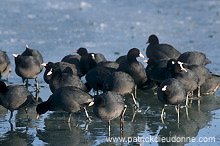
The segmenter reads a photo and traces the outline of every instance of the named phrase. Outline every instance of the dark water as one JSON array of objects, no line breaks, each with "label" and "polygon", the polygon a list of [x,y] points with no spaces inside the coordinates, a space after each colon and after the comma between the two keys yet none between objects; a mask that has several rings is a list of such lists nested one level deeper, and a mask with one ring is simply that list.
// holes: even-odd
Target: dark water
[{"label": "dark water", "polygon": [[[0,49],[7,51],[12,63],[12,76],[9,83],[16,84],[22,84],[22,80],[14,73],[14,61],[11,54],[23,52],[27,43],[31,48],[38,49],[44,57],[45,62],[52,61],[60,61],[64,56],[69,54],[80,47],[86,47],[91,52],[99,52],[104,54],[108,60],[114,60],[121,55],[126,54],[129,49],[135,47],[139,48],[144,55],[148,36],[153,33],[158,35],[160,42],[171,44],[181,52],[190,51],[199,51],[205,53],[212,62],[208,67],[214,74],[220,74],[219,62],[220,34],[220,1],[216,0],[203,1],[199,0],[138,0],[134,1],[130,0],[125,1],[107,0],[95,0],[91,1],[87,0],[82,1],[78,0],[73,1],[69,0],[64,1],[54,0],[43,1],[43,0],[9,0],[0,2]],[[29,106],[29,114],[32,120],[29,123],[23,110],[16,111],[11,123],[8,122],[9,112],[1,107],[0,110],[0,145],[109,145],[132,145],[136,144],[147,145],[183,145],[186,143],[175,143],[143,142],[144,138],[169,137],[195,137],[197,142],[187,142],[186,145],[220,145],[220,136],[219,132],[220,124],[220,89],[213,95],[203,95],[200,108],[198,106],[197,101],[193,101],[192,105],[189,110],[189,119],[186,118],[185,109],[181,109],[180,124],[178,125],[176,120],[177,116],[172,107],[168,108],[165,121],[165,127],[161,122],[160,118],[161,108],[161,104],[152,90],[142,91],[138,90],[137,96],[140,104],[140,109],[135,115],[131,105],[132,101],[128,96],[128,107],[125,117],[124,133],[120,133],[119,122],[119,118],[111,122],[111,137],[125,137],[126,142],[107,142],[108,133],[107,122],[96,118],[90,107],[89,112],[94,122],[88,123],[83,113],[78,113],[74,114],[70,125],[67,124],[67,114],[62,112],[49,112],[36,121],[35,106]],[[51,95],[48,85],[43,82],[42,73],[39,76],[40,88],[40,92],[38,96],[44,101]],[[199,137],[214,137],[216,142],[198,142]],[[34,81],[30,81],[29,89],[35,96],[34,87]],[[132,139],[134,142],[127,142]]]}]

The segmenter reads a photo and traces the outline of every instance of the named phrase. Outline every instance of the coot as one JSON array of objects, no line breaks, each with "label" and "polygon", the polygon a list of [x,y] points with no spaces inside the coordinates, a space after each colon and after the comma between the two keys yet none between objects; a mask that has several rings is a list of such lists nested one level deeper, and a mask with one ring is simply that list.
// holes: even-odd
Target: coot
[{"label": "coot", "polygon": [[94,102],[93,111],[96,116],[101,119],[104,120],[108,121],[109,131],[110,134],[110,121],[120,116],[121,114],[121,125],[122,125],[124,114],[126,109],[126,105],[124,104],[124,100],[123,96],[122,96],[116,92],[112,91],[108,91],[98,95],[94,96]]},{"label": "coot", "polygon": [[202,65],[204,66],[211,63],[211,62],[207,57],[206,59],[206,55],[204,53],[195,51],[190,51],[192,52],[186,52],[180,55],[178,59],[180,61],[184,63],[186,63],[190,65]]},{"label": "coot", "polygon": [[187,95],[188,98],[188,95],[198,88],[198,86],[199,80],[197,75],[192,71],[183,67],[183,63],[179,61],[172,61],[171,72],[171,77],[176,79],[180,81],[183,85],[186,91]]},{"label": "coot", "polygon": [[34,96],[28,91],[25,87],[17,85],[12,85],[6,86],[6,84],[4,82],[0,81],[0,105],[1,105],[7,109],[10,110],[11,114],[9,120],[10,122],[13,116],[13,111],[16,110],[23,108],[24,108],[28,118],[27,110],[26,107],[31,103],[35,102]]},{"label": "coot", "polygon": [[77,70],[82,74],[81,71],[82,73],[82,66],[80,62],[81,56],[79,55],[66,55],[66,56],[62,58],[61,62],[66,62],[72,64],[74,64],[75,65]]},{"label": "coot", "polygon": [[84,60],[85,58],[86,60],[86,56],[90,54],[90,55],[93,54],[94,55],[93,58],[94,56],[94,61],[97,63],[99,63],[103,61],[107,61],[103,54],[99,53],[88,53],[87,49],[82,47],[80,48],[76,51],[74,51],[74,53],[78,53],[81,57],[85,57]]},{"label": "coot", "polygon": [[157,36],[153,34],[149,36],[147,44],[148,42],[149,44],[146,50],[146,55],[148,58],[152,58],[156,60],[165,59],[178,59],[178,57],[182,54],[172,46],[168,44],[159,44],[159,40]]},{"label": "coot", "polygon": [[11,64],[8,56],[5,51],[0,50],[0,79],[7,74],[8,74],[8,76],[6,80],[8,80],[10,76],[11,68],[10,69],[11,65]]},{"label": "coot", "polygon": [[28,45],[26,43],[26,50],[20,55],[25,56],[32,56],[36,58],[40,63],[43,63],[43,56],[42,55],[38,50],[34,49],[30,49]]},{"label": "coot", "polygon": [[103,61],[107,61],[104,56],[103,54],[99,53],[88,53],[87,49],[85,48],[81,48],[83,47],[79,48],[76,52],[75,50],[74,52],[79,54],[81,57],[80,61],[82,66],[82,73],[85,74],[90,70],[98,65],[96,64],[99,63]]},{"label": "coot", "polygon": [[116,59],[116,61],[119,65],[122,61],[127,59],[127,55],[123,55],[121,56]]},{"label": "coot", "polygon": [[134,79],[135,83],[138,87],[142,87],[145,82],[146,84],[147,78],[147,77],[144,66],[143,65],[140,61],[139,63],[136,58],[139,57],[145,58],[144,57],[139,50],[140,49],[134,48],[133,48],[129,50],[127,54],[127,59],[124,60],[119,64],[118,71],[122,71],[127,73]]},{"label": "coot", "polygon": [[69,67],[67,67],[62,71],[60,68],[56,67],[54,68],[53,68],[52,72],[52,76],[49,82],[49,86],[52,93],[53,92],[59,88],[65,86],[72,86],[77,87],[85,91],[87,91],[87,87],[85,85],[80,79],[78,76],[74,75],[72,69]]},{"label": "coot", "polygon": [[[40,64],[43,65],[46,69],[44,73],[44,81],[49,84],[49,80],[50,80],[52,76],[52,69],[55,68],[60,68],[62,72],[66,67],[70,67],[72,69],[73,75],[78,76],[80,79],[82,76],[81,72],[79,72],[74,64],[72,64],[65,62],[60,62],[52,63],[54,62],[50,62],[46,63]],[[49,73],[50,71],[51,73]]]},{"label": "coot", "polygon": [[185,65],[186,67],[187,68],[195,73],[198,78],[198,87],[197,94],[199,98],[200,96],[200,92],[201,94],[200,88],[201,90],[201,84],[202,86],[205,82],[206,84],[206,80],[209,76],[210,72],[211,71],[204,66],[202,65],[186,65],[188,64]]},{"label": "coot", "polygon": [[220,84],[220,80],[219,76],[214,75],[210,74],[209,74],[205,81],[205,83],[201,85],[200,92],[203,94],[212,94],[219,88]]},{"label": "coot", "polygon": [[114,61],[103,61],[99,63],[98,62],[97,67],[103,67],[117,69],[119,67],[119,63],[118,63]]},{"label": "coot", "polygon": [[156,84],[159,84],[170,76],[170,72],[168,68],[167,67],[168,60],[167,59],[159,60],[155,61],[157,60],[150,58],[149,60],[145,61],[148,64],[145,70],[146,70],[146,72],[148,79],[150,79],[156,82],[158,83]]},{"label": "coot", "polygon": [[103,67],[96,67],[92,69],[86,74],[85,78],[87,82],[88,85],[96,91],[97,91],[97,95],[99,90],[103,91],[103,84],[106,79],[114,70],[112,69],[107,68]]},{"label": "coot", "polygon": [[95,55],[94,56],[96,64],[107,61],[104,55],[100,53],[91,53]]},{"label": "coot", "polygon": [[36,87],[38,90],[38,81],[37,77],[38,75],[42,70],[42,65],[40,63],[35,57],[31,56],[24,56],[16,54],[13,54],[13,55],[15,59],[15,70],[16,74],[22,78],[22,79],[24,83],[25,79],[35,79],[36,83]]},{"label": "coot", "polygon": [[104,82],[103,87],[104,92],[107,91],[114,91],[123,96],[127,94],[131,94],[132,97],[135,105],[137,108],[136,97],[136,90],[134,80],[130,75],[126,73],[121,71],[117,71],[109,75]]},{"label": "coot", "polygon": [[93,101],[90,95],[82,90],[76,87],[70,86],[66,86],[58,89],[48,98],[48,100],[37,105],[36,112],[37,110],[37,118],[39,118],[39,116],[47,112],[48,111],[65,111],[69,113],[68,123],[70,122],[72,113],[75,112],[79,111],[82,107],[84,109],[88,120],[91,120],[87,112],[86,108],[87,106],[91,106],[93,103]]},{"label": "coot", "polygon": [[161,117],[163,123],[164,113],[164,109],[166,105],[173,105],[177,106],[178,120],[178,124],[179,122],[179,116],[180,104],[182,104],[186,99],[186,93],[183,84],[181,82],[174,78],[171,78],[164,80],[160,85],[157,91],[157,94],[158,98],[162,103],[164,105],[162,110]]}]

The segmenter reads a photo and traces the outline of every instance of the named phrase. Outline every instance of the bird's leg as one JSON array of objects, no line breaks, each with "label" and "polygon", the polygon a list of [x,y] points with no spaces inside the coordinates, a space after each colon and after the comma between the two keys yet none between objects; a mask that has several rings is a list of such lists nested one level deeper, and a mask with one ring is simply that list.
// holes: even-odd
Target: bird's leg
[{"label": "bird's leg", "polygon": [[201,102],[199,98],[198,100],[198,110],[200,113],[200,102]]},{"label": "bird's leg", "polygon": [[200,92],[200,84],[198,87],[198,93],[197,94],[199,99],[201,97]]},{"label": "bird's leg", "polygon": [[187,93],[186,100],[186,105],[188,108],[189,96]]},{"label": "bird's leg", "polygon": [[90,122],[92,121],[88,114],[87,109],[86,111],[86,107],[83,107],[84,110],[87,118]]},{"label": "bird's leg", "polygon": [[23,84],[28,90],[28,79],[26,79],[22,78]]},{"label": "bird's leg", "polygon": [[11,114],[10,115],[9,121],[10,123],[13,116],[13,112],[14,111],[10,110]]},{"label": "bird's leg", "polygon": [[135,105],[134,106],[135,109],[138,109],[138,106],[136,101],[135,96],[132,92],[131,95]]},{"label": "bird's leg", "polygon": [[136,115],[136,111],[134,109],[132,118],[131,122],[133,122]]},{"label": "bird's leg", "polygon": [[180,117],[180,105],[178,103],[177,108],[178,120],[178,125],[180,121],[180,119],[179,121]]},{"label": "bird's leg", "polygon": [[110,130],[111,132],[110,127],[110,120],[108,120],[108,135],[110,138]]},{"label": "bird's leg", "polygon": [[137,96],[136,95],[137,85],[135,85],[134,90],[134,97],[136,100]]},{"label": "bird's leg", "polygon": [[137,104],[137,100],[136,102],[137,97],[136,93],[137,87],[137,85],[134,86],[134,91],[133,92],[135,93],[131,93],[131,95],[135,105],[134,104],[134,109],[138,109],[139,107]]},{"label": "bird's leg", "polygon": [[68,121],[68,126],[70,131],[72,131],[72,129],[70,123]]},{"label": "bird's leg", "polygon": [[9,121],[11,129],[12,132],[14,128],[13,127],[13,123],[12,125],[11,121]]},{"label": "bird's leg", "polygon": [[38,79],[38,78],[37,76],[35,79],[36,92],[40,91],[39,90]]},{"label": "bird's leg", "polygon": [[120,122],[120,129],[123,130],[124,120],[124,115],[127,108],[127,105],[124,105],[124,108],[121,115]]},{"label": "bird's leg", "polygon": [[186,108],[186,116],[189,120],[189,117],[188,106],[184,107]]},{"label": "bird's leg", "polygon": [[28,120],[29,122],[30,119],[28,115],[28,110],[29,109],[25,108],[25,112]]},{"label": "bird's leg", "polygon": [[35,97],[35,101],[38,102],[38,97],[39,99],[38,93],[40,92],[36,91]]},{"label": "bird's leg", "polygon": [[10,77],[11,71],[13,70],[9,69],[9,71],[8,75],[6,79],[8,81]]},{"label": "bird's leg", "polygon": [[178,108],[179,107],[175,106],[176,113],[178,113]]},{"label": "bird's leg", "polygon": [[87,122],[85,125],[85,131],[86,131],[90,130],[87,128],[89,128],[89,124]]},{"label": "bird's leg", "polygon": [[161,115],[161,119],[163,125],[164,123],[164,114],[165,106],[164,104],[162,110]]},{"label": "bird's leg", "polygon": [[69,113],[68,122],[69,124],[71,120],[72,113]]},{"label": "bird's leg", "polygon": [[124,105],[124,108],[121,115],[121,119],[124,120],[124,115],[127,109],[127,105]]}]

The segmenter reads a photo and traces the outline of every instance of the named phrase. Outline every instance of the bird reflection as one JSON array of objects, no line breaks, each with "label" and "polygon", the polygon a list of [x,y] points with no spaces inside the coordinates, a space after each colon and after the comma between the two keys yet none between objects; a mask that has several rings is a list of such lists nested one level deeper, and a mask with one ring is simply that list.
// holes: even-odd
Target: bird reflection
[{"label": "bird reflection", "polygon": [[[26,124],[22,126],[18,126],[20,125],[19,122],[15,122],[15,123],[9,121],[9,126],[8,131],[1,135],[1,142],[0,140],[1,145],[8,145],[6,146],[15,145],[31,145],[31,142],[32,144],[35,138],[35,135],[30,132],[29,127],[31,128],[26,122]],[[4,125],[6,126],[8,125]],[[3,127],[5,128],[7,127]]]},{"label": "bird reflection", "polygon": [[[54,113],[50,113],[47,118],[44,119],[44,127],[42,128],[37,128],[37,137],[44,142],[50,145],[63,145],[64,140],[65,142],[65,144],[68,145],[80,145],[83,143],[86,145],[91,145],[92,143],[91,139],[89,135],[87,135],[86,129],[88,129],[88,123],[85,123],[84,120],[80,121],[78,121],[78,126],[76,126],[74,122],[72,122],[68,124],[65,119],[63,119],[64,113],[66,116],[66,113],[52,112]],[[78,118],[74,112],[72,118],[74,118],[74,121],[78,120]],[[59,119],[61,120],[56,120]]]}]

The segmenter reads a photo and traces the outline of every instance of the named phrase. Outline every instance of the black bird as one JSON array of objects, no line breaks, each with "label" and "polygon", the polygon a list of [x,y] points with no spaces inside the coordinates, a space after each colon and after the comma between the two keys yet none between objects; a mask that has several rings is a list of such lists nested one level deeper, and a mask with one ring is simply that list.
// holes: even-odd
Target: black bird
[{"label": "black bird", "polygon": [[127,59],[127,55],[124,55],[119,57],[116,59],[116,61],[119,65],[122,61]]},{"label": "black bird", "polygon": [[212,94],[219,88],[220,84],[220,80],[219,76],[214,75],[210,74],[209,74],[205,81],[205,83],[201,85],[200,92],[203,94]]},{"label": "black bird", "polygon": [[127,73],[134,79],[135,83],[138,87],[142,87],[147,80],[147,77],[144,66],[143,65],[140,61],[139,63],[136,58],[139,57],[145,58],[144,57],[139,50],[140,49],[134,48],[133,48],[129,50],[127,54],[127,59],[124,60],[119,64],[118,71],[122,71]]},{"label": "black bird", "polygon": [[80,61],[82,69],[81,71],[84,76],[90,69],[91,69],[95,67],[96,67],[96,61],[95,63],[94,59],[95,61],[94,54],[89,54],[86,48],[80,48],[76,51],[74,51],[74,53],[78,53],[81,57]]},{"label": "black bird", "polygon": [[86,74],[85,78],[86,80],[88,85],[92,88],[93,88],[93,90],[97,91],[97,95],[99,90],[103,91],[103,84],[106,79],[112,72],[116,71],[115,69],[102,67],[96,67],[92,69]]},{"label": "black bird", "polygon": [[28,45],[26,43],[26,50],[20,55],[25,56],[32,56],[36,58],[40,63],[43,63],[43,56],[42,55],[38,50],[34,49],[30,49]]},{"label": "black bird", "polygon": [[90,70],[95,67],[97,67],[97,64],[103,61],[107,61],[104,56],[103,54],[97,53],[88,53],[87,49],[85,48],[80,48],[76,51],[74,51],[74,53],[78,53],[81,57],[80,61],[82,66],[82,73],[85,74]]},{"label": "black bird", "polygon": [[7,74],[8,74],[8,76],[6,80],[8,80],[10,76],[11,68],[10,69],[11,65],[11,64],[8,56],[5,51],[1,51],[0,49],[0,79]]},{"label": "black bird", "polygon": [[73,52],[73,53],[77,53],[78,54],[82,57],[88,55],[89,54],[86,48],[80,47],[78,50],[74,51]]},{"label": "black bird", "polygon": [[47,112],[48,111],[65,111],[69,113],[68,123],[70,122],[72,113],[79,111],[82,107],[84,109],[88,120],[91,120],[87,112],[86,107],[89,106],[93,105],[94,102],[89,94],[78,88],[71,86],[66,86],[58,89],[48,98],[48,100],[37,105],[36,112],[37,110],[37,118],[39,118],[39,116]]},{"label": "black bird", "polygon": [[12,85],[6,86],[6,84],[4,82],[0,81],[0,105],[7,109],[11,112],[9,120],[10,122],[13,116],[13,112],[14,110],[18,110],[22,108],[24,108],[28,119],[27,108],[26,108],[30,103],[34,103],[35,101],[34,97],[25,87],[17,85]]},{"label": "black bird", "polygon": [[54,62],[49,62],[48,63],[44,63],[40,64],[43,65],[46,69],[44,73],[44,81],[49,84],[49,82],[52,76],[52,72],[53,68],[60,68],[61,70],[62,71],[68,67],[70,67],[72,69],[73,75],[78,76],[80,79],[82,76],[81,72],[79,72],[74,64],[72,64],[65,62],[60,62],[52,63]]},{"label": "black bird", "polygon": [[75,64],[75,63],[80,61],[81,57],[80,55],[68,55],[64,56],[61,60],[61,62],[69,62],[67,63]]},{"label": "black bird", "polygon": [[136,107],[137,107],[136,96],[136,90],[134,80],[130,75],[126,73],[121,71],[117,71],[109,75],[104,82],[103,87],[104,92],[107,91],[114,91],[123,96],[127,94],[131,94],[133,100]]},{"label": "black bird", "polygon": [[197,75],[192,71],[183,67],[183,63],[179,61],[170,61],[172,62],[171,71],[171,77],[179,80],[183,85],[186,91],[187,95],[187,97],[194,91],[198,88],[199,83],[199,79]]},{"label": "black bird", "polygon": [[90,54],[94,54],[94,56],[96,64],[103,62],[106,62],[107,61],[104,55],[100,53],[92,53]]},{"label": "black bird", "polygon": [[149,36],[147,44],[148,42],[149,44],[146,50],[146,56],[149,58],[156,59],[154,60],[167,59],[178,59],[178,57],[182,54],[172,46],[168,44],[159,44],[159,40],[157,36],[153,34]]},{"label": "black bird", "polygon": [[81,74],[82,70],[82,66],[80,62],[81,56],[79,55],[66,55],[66,56],[62,58],[61,62],[66,62],[72,64],[74,64],[75,65],[77,70],[78,70],[78,73],[79,71],[81,75],[82,73]]},{"label": "black bird", "polygon": [[182,104],[186,99],[186,92],[182,83],[176,79],[174,78],[170,78],[165,80],[164,80],[160,85],[157,92],[158,99],[161,101],[164,106],[163,105],[161,116],[162,121],[164,124],[163,120],[164,114],[164,109],[166,105],[173,105],[177,106],[178,120],[178,124],[179,122],[180,104]]},{"label": "black bird", "polygon": [[156,82],[158,83],[156,84],[159,84],[170,76],[170,72],[168,68],[167,67],[168,60],[165,59],[161,60],[156,60],[151,58],[147,60],[144,60],[145,63],[146,61],[148,65],[147,66],[145,70],[146,70],[146,72],[148,79],[150,79]]},{"label": "black bird", "polygon": [[53,68],[52,72],[52,76],[49,82],[49,86],[52,93],[59,88],[65,86],[72,86],[77,87],[85,91],[87,91],[87,89],[86,85],[82,82],[78,76],[74,75],[72,69],[70,67],[66,67],[63,71],[61,69],[57,67]]},{"label": "black bird", "polygon": [[200,52],[193,51],[191,52],[186,52],[180,55],[178,59],[178,61],[180,61],[187,64],[192,65],[202,65],[204,66],[211,63],[211,62],[207,57],[206,59],[206,55],[204,53]]},{"label": "black bird", "polygon": [[103,61],[99,63],[98,62],[97,67],[103,67],[117,69],[119,67],[119,63],[118,63],[114,61]]},{"label": "black bird", "polygon": [[122,96],[116,92],[112,91],[108,91],[98,95],[94,96],[94,102],[93,111],[96,116],[102,120],[104,120],[108,121],[109,131],[109,135],[110,133],[110,121],[120,116],[121,114],[121,127],[123,123],[124,112],[125,114],[126,108],[127,107],[124,103],[124,99],[123,96]]},{"label": "black bird", "polygon": [[16,54],[13,54],[13,55],[15,59],[15,70],[16,74],[22,78],[22,79],[24,83],[25,79],[35,79],[36,83],[36,87],[38,90],[38,81],[37,77],[38,75],[42,70],[42,65],[40,63],[35,57],[31,56],[24,56]]},{"label": "black bird", "polygon": [[189,65],[185,64],[186,68],[187,68],[195,73],[198,78],[198,85],[197,94],[199,98],[200,96],[201,90],[200,90],[201,88],[201,84],[202,86],[205,82],[206,84],[206,79],[208,78],[210,74],[210,70],[205,67],[206,66],[200,65]]}]

